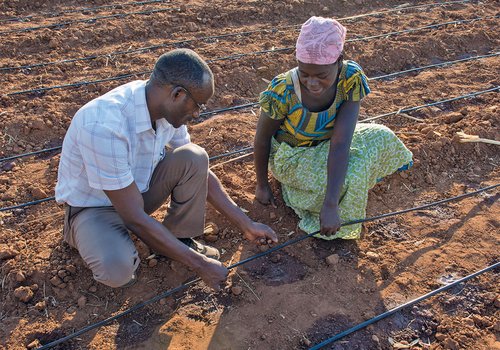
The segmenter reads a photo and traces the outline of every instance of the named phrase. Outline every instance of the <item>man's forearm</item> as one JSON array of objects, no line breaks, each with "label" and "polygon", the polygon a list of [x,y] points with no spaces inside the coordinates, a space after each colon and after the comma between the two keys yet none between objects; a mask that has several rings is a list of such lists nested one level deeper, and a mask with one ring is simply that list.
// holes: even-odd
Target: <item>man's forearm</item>
[{"label": "man's forearm", "polygon": [[158,253],[180,262],[196,270],[202,267],[204,263],[204,257],[200,254],[194,251],[180,241],[164,226],[158,221],[144,213],[144,217],[137,220],[129,219],[126,223],[127,227],[150,247]]}]

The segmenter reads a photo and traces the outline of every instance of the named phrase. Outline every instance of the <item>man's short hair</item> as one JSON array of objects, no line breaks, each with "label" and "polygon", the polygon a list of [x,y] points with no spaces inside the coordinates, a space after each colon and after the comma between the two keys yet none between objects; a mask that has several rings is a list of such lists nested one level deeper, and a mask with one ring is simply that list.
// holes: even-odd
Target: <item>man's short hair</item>
[{"label": "man's short hair", "polygon": [[150,80],[161,85],[181,85],[185,87],[201,88],[207,75],[213,80],[213,74],[206,62],[196,53],[189,49],[175,49],[160,56],[156,62],[152,73],[150,77]]}]

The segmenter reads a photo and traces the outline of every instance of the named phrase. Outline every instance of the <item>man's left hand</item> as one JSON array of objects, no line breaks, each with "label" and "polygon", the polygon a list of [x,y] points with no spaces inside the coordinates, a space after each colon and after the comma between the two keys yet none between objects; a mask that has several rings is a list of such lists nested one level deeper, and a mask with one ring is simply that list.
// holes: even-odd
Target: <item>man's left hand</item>
[{"label": "man's left hand", "polygon": [[264,224],[256,222],[252,222],[249,227],[244,233],[244,237],[248,240],[256,243],[257,244],[266,244],[277,243],[278,239],[276,233],[268,226]]}]

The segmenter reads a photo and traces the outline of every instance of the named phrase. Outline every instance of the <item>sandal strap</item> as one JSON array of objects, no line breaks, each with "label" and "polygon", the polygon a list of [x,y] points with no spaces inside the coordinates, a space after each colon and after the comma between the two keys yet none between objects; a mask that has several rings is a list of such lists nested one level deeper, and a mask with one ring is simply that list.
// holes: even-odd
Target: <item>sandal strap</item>
[{"label": "sandal strap", "polygon": [[216,260],[220,259],[220,254],[217,248],[202,244],[199,242],[191,238],[179,238],[180,241],[192,249],[210,258],[216,259]]}]

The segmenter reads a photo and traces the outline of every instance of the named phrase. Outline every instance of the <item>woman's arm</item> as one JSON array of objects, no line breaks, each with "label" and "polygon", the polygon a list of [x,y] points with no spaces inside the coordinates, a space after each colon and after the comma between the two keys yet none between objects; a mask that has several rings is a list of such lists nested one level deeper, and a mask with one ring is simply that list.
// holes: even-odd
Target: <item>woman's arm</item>
[{"label": "woman's arm", "polygon": [[360,102],[345,101],[340,108],[337,115],[331,140],[328,157],[327,172],[327,186],[325,199],[320,214],[321,234],[328,236],[335,234],[340,228],[341,223],[338,211],[338,206],[342,187],[344,183],[348,165],[350,147],[360,108]]},{"label": "woman's arm", "polygon": [[255,196],[258,201],[263,204],[268,204],[270,203],[275,206],[274,198],[268,182],[268,164],[272,137],[280,127],[281,120],[273,120],[266,111],[261,111],[260,117],[258,123],[254,143],[254,159],[257,182]]}]

